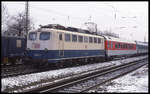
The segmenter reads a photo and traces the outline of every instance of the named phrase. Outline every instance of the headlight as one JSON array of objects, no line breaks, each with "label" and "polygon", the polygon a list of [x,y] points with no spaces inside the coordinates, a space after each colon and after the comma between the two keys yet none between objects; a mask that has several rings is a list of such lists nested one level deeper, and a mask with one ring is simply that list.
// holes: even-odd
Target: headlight
[{"label": "headlight", "polygon": [[43,49],[47,52],[48,52],[48,49],[47,48]]}]

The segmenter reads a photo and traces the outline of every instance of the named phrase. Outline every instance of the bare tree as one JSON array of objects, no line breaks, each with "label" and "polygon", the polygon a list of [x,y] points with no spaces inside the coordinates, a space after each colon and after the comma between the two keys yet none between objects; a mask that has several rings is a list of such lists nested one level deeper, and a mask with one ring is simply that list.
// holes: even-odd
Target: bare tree
[{"label": "bare tree", "polygon": [[113,37],[118,38],[119,38],[119,34],[118,36],[117,34],[110,31],[105,30],[103,34],[104,35]]},{"label": "bare tree", "polygon": [[[23,12],[24,13],[19,13],[15,16],[16,15],[12,16],[9,20],[9,23],[6,25],[8,25],[8,29],[6,33],[7,34],[13,34],[19,36],[26,36],[26,17],[25,13]],[[30,22],[30,25],[28,25],[28,30],[30,30],[34,28],[34,25],[31,19],[28,19],[27,23],[28,22]]]},{"label": "bare tree", "polygon": [[1,34],[2,33],[5,31],[6,31],[7,27],[7,25],[9,17],[8,10],[5,4],[3,2],[1,7],[2,13],[2,23],[1,24],[2,30]]}]

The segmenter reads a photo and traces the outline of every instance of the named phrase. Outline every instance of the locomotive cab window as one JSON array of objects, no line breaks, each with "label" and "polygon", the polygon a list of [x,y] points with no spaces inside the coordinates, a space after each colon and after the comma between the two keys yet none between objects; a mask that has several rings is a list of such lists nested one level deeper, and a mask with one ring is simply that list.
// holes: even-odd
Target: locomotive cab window
[{"label": "locomotive cab window", "polygon": [[29,35],[29,40],[36,40],[37,37],[37,33],[35,32],[30,32]]},{"label": "locomotive cab window", "polygon": [[41,32],[40,35],[40,40],[49,40],[50,38],[50,32]]}]

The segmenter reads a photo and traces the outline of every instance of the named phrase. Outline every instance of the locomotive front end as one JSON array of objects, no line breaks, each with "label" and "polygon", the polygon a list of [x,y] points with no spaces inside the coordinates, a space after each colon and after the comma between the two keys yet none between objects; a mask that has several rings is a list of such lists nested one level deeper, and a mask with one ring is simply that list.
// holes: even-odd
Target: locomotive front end
[{"label": "locomotive front end", "polygon": [[47,30],[39,29],[41,30],[33,31],[29,32],[27,40],[27,51],[26,53],[28,57],[29,61],[34,63],[41,64],[47,63],[48,59],[48,58],[52,58],[54,55],[53,56],[53,51],[51,49],[53,45],[52,40],[52,32],[49,31],[51,30]]}]

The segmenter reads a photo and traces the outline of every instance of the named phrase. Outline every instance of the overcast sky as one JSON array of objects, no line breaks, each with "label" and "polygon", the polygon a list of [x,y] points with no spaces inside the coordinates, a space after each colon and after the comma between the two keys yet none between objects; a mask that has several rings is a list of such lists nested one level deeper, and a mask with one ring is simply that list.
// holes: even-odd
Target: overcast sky
[{"label": "overcast sky", "polygon": [[[72,26],[82,28],[84,28],[84,23],[90,21],[97,23],[99,29],[103,31],[104,30],[110,30],[115,33],[120,34],[120,36],[127,39],[131,39],[140,41],[144,41],[144,36],[146,36],[146,41],[148,41],[148,2],[98,2],[60,2],[56,2],[52,1],[54,2],[29,2],[29,16],[32,18],[36,28],[41,24],[42,25],[50,24],[51,23],[55,23],[67,26]],[[6,4],[10,15],[14,15],[25,10],[25,2],[1,2]],[[124,28],[119,28],[121,27],[126,27]],[[116,19],[115,17],[116,14]],[[91,20],[90,18],[91,15]]]}]

